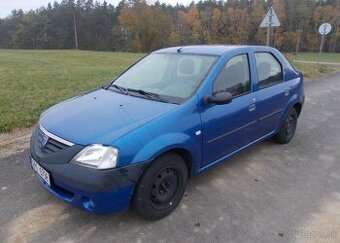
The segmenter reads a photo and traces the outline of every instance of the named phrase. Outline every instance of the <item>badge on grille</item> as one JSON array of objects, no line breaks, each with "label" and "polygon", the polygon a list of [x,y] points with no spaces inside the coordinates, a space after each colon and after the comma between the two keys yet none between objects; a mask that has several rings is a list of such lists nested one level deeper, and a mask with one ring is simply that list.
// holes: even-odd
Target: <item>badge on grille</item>
[{"label": "badge on grille", "polygon": [[47,135],[43,134],[42,137],[41,141],[40,148],[42,148],[47,144],[49,137]]}]

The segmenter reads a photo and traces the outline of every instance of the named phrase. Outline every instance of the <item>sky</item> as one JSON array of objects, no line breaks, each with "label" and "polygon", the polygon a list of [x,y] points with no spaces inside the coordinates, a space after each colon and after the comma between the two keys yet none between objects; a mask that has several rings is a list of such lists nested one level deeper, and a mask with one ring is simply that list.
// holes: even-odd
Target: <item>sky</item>
[{"label": "sky", "polygon": [[[53,0],[0,0],[0,18],[3,18],[9,15],[13,9],[22,9],[25,11],[27,11],[31,9],[36,9],[42,6],[46,6],[49,2],[53,3],[55,1]],[[191,0],[160,0],[160,2],[168,3],[174,5],[178,2],[184,5],[186,5],[190,4]],[[110,3],[116,7],[120,0],[106,0],[106,2]],[[103,2],[105,0],[98,0],[99,2]],[[62,0],[57,0],[58,3]]]}]

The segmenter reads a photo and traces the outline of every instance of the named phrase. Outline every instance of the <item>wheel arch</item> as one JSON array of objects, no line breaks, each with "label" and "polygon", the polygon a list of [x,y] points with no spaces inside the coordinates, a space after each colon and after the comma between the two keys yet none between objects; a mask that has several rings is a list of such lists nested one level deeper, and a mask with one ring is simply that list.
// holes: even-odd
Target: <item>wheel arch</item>
[{"label": "wheel arch", "polygon": [[298,118],[302,110],[302,106],[303,106],[301,102],[298,98],[297,95],[294,95],[290,100],[287,105],[279,120],[279,123],[278,123],[274,133],[276,134],[279,130],[281,126],[284,119],[289,111],[293,108],[297,111]]},{"label": "wheel arch", "polygon": [[153,163],[160,157],[165,155],[166,154],[170,153],[174,153],[181,157],[183,159],[188,170],[188,176],[189,178],[193,176],[195,174],[194,165],[193,167],[194,163],[193,164],[194,159],[193,156],[190,151],[184,148],[178,147],[173,147],[175,148],[170,148],[166,150],[162,151],[153,157],[153,158],[144,169],[141,176],[142,176],[145,172],[151,165]]},{"label": "wheel arch", "polygon": [[298,116],[298,118],[302,110],[302,103],[300,102],[296,102],[293,106],[295,109],[297,113]]},{"label": "wheel arch", "polygon": [[187,167],[188,171],[188,176],[189,178],[192,177],[193,173],[193,158],[191,152],[183,148],[174,148],[172,149],[171,149],[162,154],[162,155],[166,153],[175,153],[181,157],[184,161]]}]

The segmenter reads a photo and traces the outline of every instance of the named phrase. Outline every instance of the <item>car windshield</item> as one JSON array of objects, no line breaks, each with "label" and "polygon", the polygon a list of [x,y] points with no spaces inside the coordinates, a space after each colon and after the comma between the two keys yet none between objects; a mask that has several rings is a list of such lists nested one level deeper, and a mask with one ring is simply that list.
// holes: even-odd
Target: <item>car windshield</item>
[{"label": "car windshield", "polygon": [[181,103],[190,97],[195,91],[207,74],[218,57],[214,56],[187,54],[160,54],[151,54],[144,58],[129,69],[115,80],[110,87],[115,88],[117,92],[127,93],[151,99],[175,103]]}]

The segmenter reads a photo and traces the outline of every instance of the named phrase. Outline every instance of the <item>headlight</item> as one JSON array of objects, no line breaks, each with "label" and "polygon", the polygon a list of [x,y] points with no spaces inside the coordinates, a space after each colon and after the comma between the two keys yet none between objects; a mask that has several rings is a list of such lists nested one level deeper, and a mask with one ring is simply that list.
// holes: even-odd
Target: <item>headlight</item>
[{"label": "headlight", "polygon": [[107,169],[116,167],[118,154],[118,149],[101,145],[94,144],[86,147],[82,150],[74,157],[73,161],[80,164],[98,169]]}]

